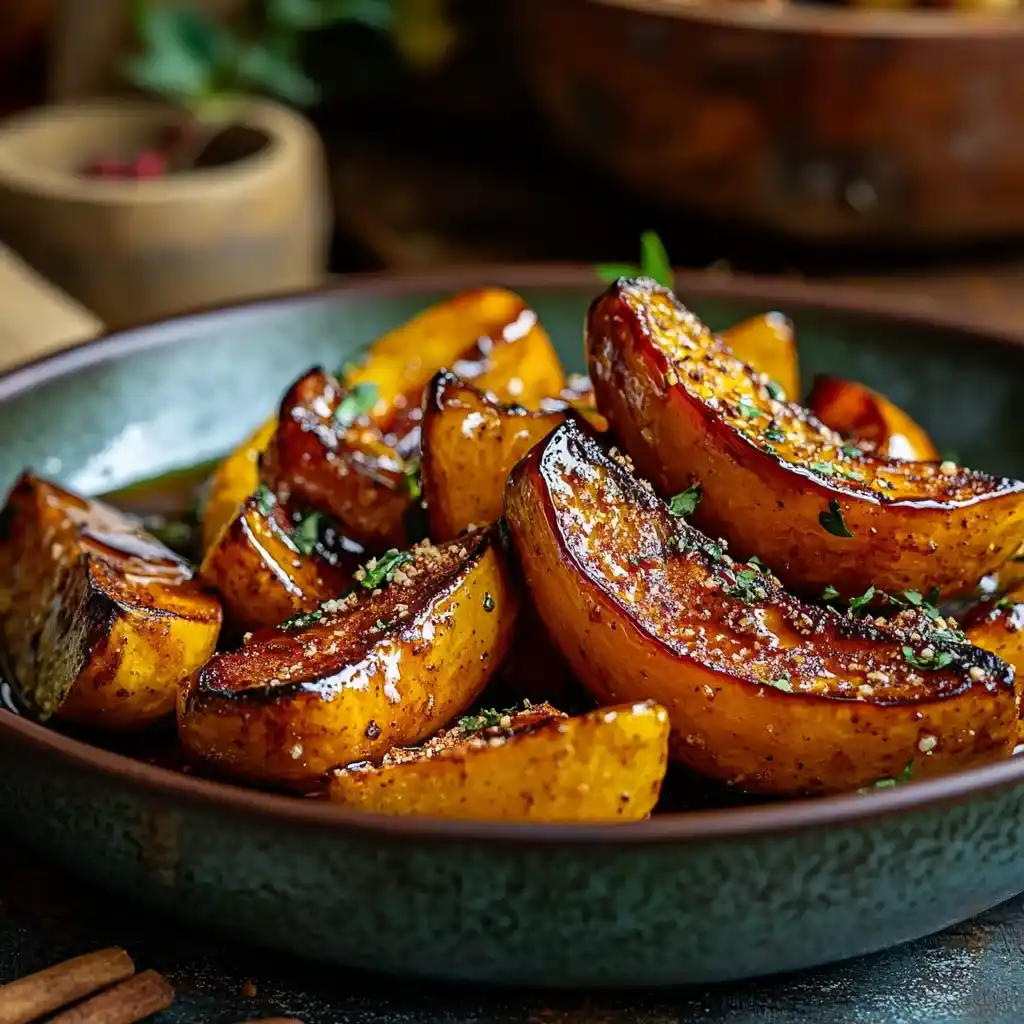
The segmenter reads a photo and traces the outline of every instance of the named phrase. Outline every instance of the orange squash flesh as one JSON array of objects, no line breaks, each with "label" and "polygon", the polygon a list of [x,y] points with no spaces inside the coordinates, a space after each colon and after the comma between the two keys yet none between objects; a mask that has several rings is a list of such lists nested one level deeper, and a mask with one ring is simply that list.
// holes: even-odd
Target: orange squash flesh
[{"label": "orange squash flesh", "polygon": [[519,406],[501,405],[445,370],[436,376],[426,391],[422,429],[421,478],[431,538],[438,542],[453,538],[472,524],[485,525],[496,521],[502,514],[505,486],[510,470],[529,449],[564,420],[565,412],[530,412]]},{"label": "orange squash flesh", "polygon": [[330,781],[329,794],[333,801],[371,812],[482,820],[625,822],[646,818],[657,801],[667,764],[668,717],[664,709],[648,703],[600,709],[571,719],[546,704],[505,717],[493,726],[476,729],[459,725],[444,731],[422,747],[391,752],[379,767],[366,762],[338,771]]},{"label": "orange squash flesh", "polygon": [[292,786],[312,784],[329,770],[359,760],[380,758],[392,748],[421,742],[471,705],[505,655],[514,627],[519,602],[494,530],[472,533],[447,546],[418,545],[387,582],[357,586],[354,592],[292,622],[253,634],[239,649],[216,654],[183,690],[178,713],[179,734],[186,751],[221,773],[254,781]]},{"label": "orange squash flesh", "polygon": [[934,461],[941,457],[927,433],[905,412],[878,392],[858,383],[823,374],[815,379],[807,404],[811,412],[825,425],[845,436],[868,445],[874,453],[892,459],[916,461]]},{"label": "orange squash flesh", "polygon": [[83,498],[27,472],[16,482],[0,515],[0,644],[12,673],[12,684],[31,714],[42,719],[55,715],[65,721],[118,732],[144,728],[173,713],[178,687],[212,655],[218,639],[222,615],[219,600],[196,580],[188,563],[139,528],[121,512],[98,501]]},{"label": "orange squash flesh", "polygon": [[848,791],[898,776],[912,759],[915,777],[940,774],[1009,756],[1015,743],[1017,708],[1013,671],[995,656],[932,629],[926,617],[904,613],[886,627],[799,602],[755,566],[734,562],[721,548],[667,509],[646,484],[610,457],[571,420],[531,450],[511,475],[505,514],[534,604],[582,683],[601,704],[651,699],[667,708],[672,724],[671,755],[700,773],[759,792],[781,794]]},{"label": "orange squash flesh", "polygon": [[293,523],[282,506],[267,492],[247,499],[234,519],[205,554],[200,570],[199,577],[220,595],[227,623],[237,634],[273,626],[298,613],[311,611],[325,601],[342,593],[350,583],[361,551],[354,545],[330,552],[330,558],[314,553],[303,554],[296,545]]},{"label": "orange squash flesh", "polygon": [[995,600],[980,603],[963,618],[963,626],[970,643],[993,653],[1014,668],[1019,679],[1024,680],[1024,584],[1020,584]]},{"label": "orange squash flesh", "polygon": [[760,556],[788,586],[816,595],[831,585],[844,597],[858,596],[872,584],[891,592],[939,588],[944,598],[968,591],[985,575],[1006,561],[1024,540],[1024,483],[967,470],[949,463],[905,462],[874,456],[849,445],[798,405],[773,398],[765,378],[743,363],[668,291],[648,280],[619,281],[592,303],[587,322],[588,360],[599,408],[638,467],[665,495],[676,494],[698,481],[704,492],[694,523],[706,532],[726,538],[738,557]]},{"label": "orange squash flesh", "polygon": [[789,400],[797,400],[801,393],[799,362],[793,322],[789,318],[778,312],[768,312],[745,320],[723,331],[720,336],[736,357],[750,365],[755,371],[766,375],[781,386]]}]

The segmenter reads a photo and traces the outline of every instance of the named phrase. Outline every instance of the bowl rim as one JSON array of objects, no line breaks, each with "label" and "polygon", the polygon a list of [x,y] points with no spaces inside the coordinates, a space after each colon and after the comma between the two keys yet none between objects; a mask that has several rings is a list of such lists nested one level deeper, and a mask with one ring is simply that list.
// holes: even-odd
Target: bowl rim
[{"label": "bowl rim", "polygon": [[[859,824],[913,811],[925,812],[997,793],[1024,782],[1024,756],[865,795],[855,793],[741,807],[665,813],[643,822],[616,824],[497,822],[383,815],[349,809],[323,801],[276,794],[179,772],[113,752],[6,711],[0,713],[0,739],[17,745],[34,757],[55,760],[61,767],[115,779],[139,792],[249,819],[340,836],[371,836],[454,842],[614,845],[691,843],[783,835],[815,829]],[[554,291],[599,289],[593,268],[566,263],[462,268],[422,273],[352,275],[312,291],[258,299],[228,307],[203,310],[112,333],[64,349],[0,374],[0,404],[90,366],[175,342],[222,319],[243,320],[298,307],[491,285]],[[879,295],[851,286],[818,284],[795,279],[734,275],[716,271],[677,271],[676,291],[709,299],[731,299],[793,310],[828,310],[891,326],[939,330],[973,344],[1024,351],[1024,337],[948,313],[931,303]]]},{"label": "bowl rim", "polygon": [[958,9],[888,9],[793,3],[772,3],[745,0],[723,3],[706,0],[582,0],[627,13],[667,18],[701,25],[800,35],[872,39],[887,38],[941,40],[954,44],[958,41],[1017,39],[1024,31],[1024,20],[1005,10],[966,11]]}]

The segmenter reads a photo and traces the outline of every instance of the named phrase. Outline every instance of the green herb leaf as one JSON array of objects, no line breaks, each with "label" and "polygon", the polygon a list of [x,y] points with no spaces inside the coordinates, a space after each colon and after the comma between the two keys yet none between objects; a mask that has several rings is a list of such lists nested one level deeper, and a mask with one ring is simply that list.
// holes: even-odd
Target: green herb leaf
[{"label": "green herb leaf", "polygon": [[771,379],[766,382],[765,387],[770,397],[777,401],[784,401],[786,397],[785,391],[781,384]]},{"label": "green herb leaf", "polygon": [[276,503],[276,497],[270,489],[265,484],[261,484],[257,490],[256,495],[256,503],[259,514],[265,517],[270,515]]},{"label": "green herb leaf", "polygon": [[379,398],[379,389],[376,383],[370,382],[364,382],[354,386],[341,401],[335,411],[333,419],[335,426],[342,430],[347,429],[361,416],[371,411]]},{"label": "green herb leaf", "polygon": [[670,499],[669,506],[670,514],[677,517],[688,517],[693,515],[699,505],[702,495],[702,489],[699,484],[694,484],[685,491],[675,495]]},{"label": "green herb leaf", "polygon": [[777,443],[783,443],[786,439],[786,435],[784,431],[775,426],[771,426],[764,431],[764,437],[768,440]]},{"label": "green herb leaf", "polygon": [[321,527],[324,521],[324,517],[322,513],[315,511],[306,514],[293,529],[291,537],[292,542],[299,553],[307,556],[312,555],[320,538]]},{"label": "green herb leaf", "polygon": [[309,612],[300,613],[289,618],[282,622],[278,628],[286,630],[297,629],[306,629],[318,622],[323,616],[323,611],[319,608]]},{"label": "green herb leaf", "polygon": [[871,603],[877,592],[875,586],[871,585],[864,593],[858,597],[851,599],[848,606],[848,614],[852,617],[857,617],[858,614]]},{"label": "green herb leaf", "polygon": [[364,567],[364,576],[359,582],[364,588],[372,590],[379,588],[391,581],[396,571],[403,565],[413,561],[413,556],[407,552],[401,552],[393,549],[376,558],[373,569]]},{"label": "green herb leaf", "polygon": [[375,623],[374,628],[378,631],[383,631],[388,628],[389,623],[382,620],[378,618]]},{"label": "green herb leaf", "polygon": [[756,555],[752,555],[747,561],[762,573],[770,574],[770,570],[760,557]]},{"label": "green herb leaf", "polygon": [[762,414],[761,410],[757,409],[745,396],[739,400],[737,408],[740,415],[748,419],[759,418]]},{"label": "green herb leaf", "polygon": [[785,692],[793,692],[793,688],[790,673],[784,672],[780,678],[765,681],[768,685]]},{"label": "green herb leaf", "polygon": [[842,445],[841,450],[842,454],[849,458],[856,458],[862,455],[863,451],[857,446],[852,444]]},{"label": "green herb leaf", "polygon": [[663,244],[657,233],[648,229],[641,234],[641,272],[645,276],[653,279],[667,289],[672,289],[674,285],[674,276],[669,257]]},{"label": "green herb leaf", "polygon": [[422,486],[420,474],[420,459],[418,456],[411,459],[407,462],[403,472],[404,476],[404,484],[407,492],[411,500],[416,501],[422,497]]},{"label": "green herb leaf", "polygon": [[735,574],[735,581],[724,588],[723,592],[727,597],[736,598],[747,604],[751,604],[766,600],[768,596],[768,590],[763,576],[758,570],[741,570]]},{"label": "green herb leaf", "polygon": [[819,523],[825,531],[839,538],[850,538],[854,536],[845,523],[840,505],[837,500],[833,499],[829,503],[829,511],[819,513]]},{"label": "green herb leaf", "polygon": [[502,719],[506,717],[510,718],[524,711],[532,709],[532,703],[528,700],[524,700],[521,708],[517,706],[504,709],[480,709],[475,714],[463,717],[458,720],[458,726],[466,732],[472,733],[501,725]]},{"label": "green herb leaf", "polygon": [[836,599],[840,596],[840,592],[833,586],[829,584],[822,593],[822,600],[827,601],[831,601]]},{"label": "green herb leaf", "polygon": [[808,469],[817,474],[826,477],[832,477],[836,472],[835,467],[832,463],[823,461],[811,463]]},{"label": "green herb leaf", "polygon": [[923,658],[909,646],[903,646],[902,652],[906,661],[915,668],[927,671],[939,671],[952,663],[953,655],[947,651],[933,651],[930,658]]}]

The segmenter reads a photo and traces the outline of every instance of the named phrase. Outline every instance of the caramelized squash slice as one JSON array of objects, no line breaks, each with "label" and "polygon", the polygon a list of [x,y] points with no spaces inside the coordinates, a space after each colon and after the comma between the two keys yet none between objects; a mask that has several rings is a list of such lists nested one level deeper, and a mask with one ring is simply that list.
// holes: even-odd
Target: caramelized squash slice
[{"label": "caramelized squash slice", "polygon": [[[340,537],[325,549],[320,543],[317,514],[296,524],[265,486],[245,501],[235,518],[205,554],[200,570],[200,578],[220,594],[227,623],[237,634],[273,626],[299,613],[312,611],[325,601],[340,594],[348,587],[362,551],[360,547]],[[308,537],[307,525],[316,531]]]},{"label": "caramelized squash slice", "polygon": [[140,729],[173,712],[178,686],[207,660],[215,648],[221,623],[221,605],[194,580],[189,565],[113,508],[75,495],[28,472],[14,486],[0,515],[0,644],[12,673],[12,684],[29,712],[42,720],[54,715],[68,721],[114,730]]},{"label": "caramelized squash slice", "polygon": [[845,436],[868,446],[874,453],[891,459],[915,461],[934,461],[941,457],[927,433],[905,412],[884,396],[861,384],[823,374],[815,379],[808,401],[808,409],[825,425]]},{"label": "caramelized squash slice", "polygon": [[371,423],[352,398],[353,394],[323,369],[316,368],[303,375],[288,391],[282,403],[277,429],[262,459],[263,480],[282,501],[331,513],[347,536],[374,550],[404,545],[406,538],[405,519],[412,505],[408,477],[411,467],[393,447],[386,443],[379,428]]},{"label": "caramelized squash slice", "polygon": [[945,597],[970,590],[986,574],[1004,562],[1024,541],[1024,483],[969,471],[948,463],[906,462],[877,457],[849,445],[798,405],[774,399],[765,377],[743,363],[668,291],[648,280],[619,281],[592,303],[587,324],[588,359],[599,407],[641,473],[651,479],[664,495],[673,495],[699,483],[704,493],[693,522],[708,533],[725,537],[738,557],[760,556],[789,586],[817,595],[831,585],[844,597],[858,596],[872,584],[890,592],[939,588]]},{"label": "caramelized squash slice", "polygon": [[[431,307],[374,342],[361,365],[351,367],[344,377],[347,391],[365,385],[374,388],[375,399],[368,411],[369,422],[384,432],[381,442],[408,458],[416,454],[416,434],[423,390],[436,372],[448,367],[499,399],[535,406],[545,397],[557,394],[568,385],[550,338],[538,322],[536,314],[516,294],[503,289],[489,288],[466,291]],[[277,417],[271,417],[224,462],[214,476],[203,516],[203,549],[210,547],[219,532],[234,518],[240,506],[255,490],[259,481],[258,459],[277,430]],[[369,461],[382,456],[369,453]]]},{"label": "caramelized squash slice", "polygon": [[501,518],[507,475],[527,451],[565,419],[565,412],[531,412],[520,406],[501,405],[445,370],[436,376],[426,391],[422,429],[421,482],[426,503],[430,537],[437,541],[450,540],[471,525],[486,525]]},{"label": "caramelized squash slice", "polygon": [[722,332],[720,336],[736,357],[748,364],[760,374],[764,374],[782,388],[786,397],[793,401],[798,400],[801,393],[799,362],[793,322],[789,318],[778,312],[769,312],[746,319]]},{"label": "caramelized squash slice", "polygon": [[507,651],[514,626],[518,602],[494,530],[476,532],[441,548],[425,543],[403,555],[393,552],[369,562],[355,574],[360,583],[351,593],[275,629],[257,632],[237,650],[216,654],[183,691],[179,709],[179,734],[186,751],[223,773],[260,782],[308,785],[330,769],[359,760],[380,758],[393,747],[410,745],[425,739],[472,704]]},{"label": "caramelized squash slice", "polygon": [[257,489],[260,475],[259,462],[260,457],[276,430],[276,416],[260,426],[234,451],[221,463],[210,478],[201,518],[203,551],[208,550],[213,545],[221,531],[227,527],[237,515],[241,506]]},{"label": "caramelized squash slice", "polygon": [[570,719],[546,703],[517,713],[490,712],[465,718],[418,748],[391,751],[378,767],[367,761],[338,771],[330,781],[331,800],[367,811],[397,815],[422,815],[462,819],[585,822],[636,821],[647,816],[656,803],[667,766],[668,716],[664,709],[649,702],[601,709]]},{"label": "caramelized squash slice", "polygon": [[997,598],[977,604],[962,620],[969,641],[976,646],[991,652],[1013,667],[1018,677],[1024,686],[1024,582]]},{"label": "caramelized squash slice", "polygon": [[853,790],[899,774],[912,759],[915,776],[929,776],[1007,757],[1015,743],[1017,707],[1013,672],[997,658],[907,615],[887,627],[798,602],[758,565],[735,563],[720,546],[678,517],[629,471],[627,459],[613,460],[571,420],[534,448],[513,472],[506,500],[506,515],[532,597],[549,630],[585,686],[601,704],[653,699],[668,709],[672,725],[671,755],[700,773],[757,792],[783,794]]}]

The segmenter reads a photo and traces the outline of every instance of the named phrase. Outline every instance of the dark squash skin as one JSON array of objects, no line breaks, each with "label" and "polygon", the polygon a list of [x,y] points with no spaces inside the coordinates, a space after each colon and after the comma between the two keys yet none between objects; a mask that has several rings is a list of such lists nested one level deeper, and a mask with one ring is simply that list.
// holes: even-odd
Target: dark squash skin
[{"label": "dark squash skin", "polygon": [[745,320],[723,331],[720,336],[736,357],[747,363],[758,373],[765,374],[783,388],[786,397],[792,401],[798,400],[801,392],[799,361],[793,322],[789,318],[778,312],[768,312]]},{"label": "dark squash skin", "polygon": [[356,761],[381,757],[393,747],[419,743],[466,709],[478,696],[508,650],[519,602],[494,530],[473,533],[440,548],[422,544],[392,581],[372,591],[360,586],[350,599],[327,605],[302,622],[256,633],[237,650],[216,654],[183,691],[179,709],[179,734],[187,752],[225,774],[268,784],[309,785],[329,770]]},{"label": "dark squash skin", "polygon": [[1024,583],[1020,583],[995,599],[983,601],[974,607],[963,619],[963,627],[971,643],[996,655],[1015,669],[1018,679],[1024,680]]},{"label": "dark squash skin", "polygon": [[531,412],[520,406],[501,405],[445,370],[434,377],[425,394],[422,428],[421,478],[431,538],[438,542],[453,538],[472,524],[485,525],[496,521],[502,514],[505,486],[510,471],[525,453],[565,419],[565,411]]},{"label": "dark squash skin", "polygon": [[827,375],[822,375],[816,378],[807,402],[808,408],[822,423],[841,434],[867,446],[873,453],[893,459],[916,461],[936,461],[941,457],[926,431],[905,412],[878,392],[858,383]]},{"label": "dark squash skin", "polygon": [[597,710],[571,719],[546,704],[508,715],[490,727],[472,731],[457,725],[441,733],[422,747],[391,752],[378,767],[366,762],[340,771],[330,779],[329,794],[333,801],[377,813],[432,816],[461,819],[624,823],[646,818],[656,803],[667,766],[668,716],[664,709],[648,702]]},{"label": "dark squash skin", "polygon": [[[789,587],[817,596],[829,585],[849,599],[873,584],[889,592],[939,588],[944,598],[971,591],[982,577],[1006,561],[1024,540],[1024,483],[967,470],[949,463],[909,462],[882,458],[851,447],[799,405],[773,399],[766,379],[741,361],[669,292],[649,280],[620,280],[592,303],[587,322],[588,361],[599,409],[640,471],[667,497],[699,481],[704,495],[693,523],[710,534],[726,538],[737,557],[760,556]],[[822,515],[834,523],[837,509],[852,537],[837,536],[822,525]]]},{"label": "dark squash skin", "polygon": [[0,515],[0,641],[14,677],[12,681],[29,712],[42,720],[54,715],[66,721],[114,731],[140,730],[173,713],[178,687],[212,655],[218,639],[222,615],[218,599],[196,580],[188,563],[138,527],[121,512],[98,501],[85,499],[28,472],[16,482]]},{"label": "dark squash skin", "polygon": [[[667,707],[672,723],[671,755],[699,773],[758,792],[789,795],[853,790],[899,774],[912,759],[915,778],[950,772],[1010,756],[1016,739],[1017,701],[1012,670],[992,654],[933,632],[927,619],[906,614],[886,627],[799,602],[754,565],[736,563],[715,544],[668,509],[621,461],[612,460],[575,422],[567,421],[529,453],[511,475],[506,500],[506,516],[532,597],[550,633],[592,695],[602,704],[651,699]],[[917,660],[950,662],[931,672],[909,664],[904,648]]]},{"label": "dark squash skin", "polygon": [[406,544],[405,520],[412,504],[407,482],[408,462],[385,440],[381,431],[365,414],[348,427],[337,423],[334,414],[349,390],[319,367],[303,375],[288,391],[281,406],[277,429],[262,459],[262,478],[280,500],[327,512],[334,516],[347,536],[375,551]]},{"label": "dark squash skin", "polygon": [[200,578],[220,595],[227,624],[238,634],[273,626],[299,613],[311,611],[330,598],[338,596],[350,585],[352,573],[358,566],[362,552],[357,544],[340,545],[332,552],[305,554],[298,550],[293,539],[294,524],[285,509],[268,492],[264,497],[252,496],[244,504],[234,519],[205,554],[200,570]]}]

